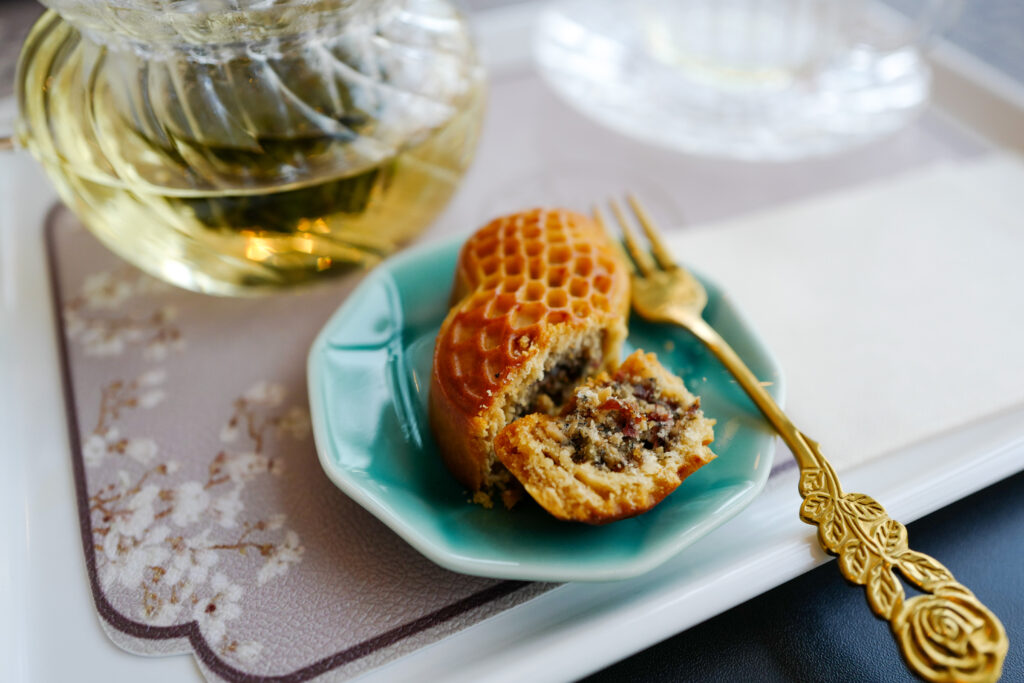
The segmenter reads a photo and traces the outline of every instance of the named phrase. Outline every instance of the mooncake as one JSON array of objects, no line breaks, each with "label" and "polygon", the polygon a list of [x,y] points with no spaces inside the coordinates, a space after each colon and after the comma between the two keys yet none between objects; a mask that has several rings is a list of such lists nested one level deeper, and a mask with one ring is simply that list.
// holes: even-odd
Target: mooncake
[{"label": "mooncake", "polygon": [[621,346],[626,336],[630,294],[629,271],[602,230],[589,217],[566,210],[535,209],[497,218],[469,237],[459,254],[452,294],[452,308],[442,324],[434,349],[429,405],[430,423],[448,470],[474,493],[474,500],[488,506],[496,494],[511,508],[523,490],[495,454],[493,440],[505,426],[530,413],[556,414],[582,381],[618,363]]}]

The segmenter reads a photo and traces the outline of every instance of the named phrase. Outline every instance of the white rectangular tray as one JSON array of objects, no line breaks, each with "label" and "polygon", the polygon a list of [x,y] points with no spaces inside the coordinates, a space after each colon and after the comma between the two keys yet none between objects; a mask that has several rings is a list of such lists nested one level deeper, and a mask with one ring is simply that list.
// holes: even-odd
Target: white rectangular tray
[{"label": "white rectangular tray", "polygon": [[[608,133],[571,112],[543,87],[529,65],[530,27],[537,6],[526,4],[480,13],[475,17],[483,53],[492,73],[490,108],[478,159],[454,203],[423,239],[465,230],[498,211],[528,203],[557,202],[582,206],[629,185],[651,199],[661,215],[683,212],[690,222],[718,219],[845,187],[941,160],[971,159],[1002,148],[1024,149],[1024,93],[1020,86],[945,43],[934,52],[936,105],[909,130],[888,141],[839,158],[770,168],[689,159],[638,145]],[[0,156],[0,434],[4,435],[0,500],[0,622],[0,679],[14,681],[196,680],[201,676],[188,655],[152,660],[120,652],[102,633],[89,594],[78,533],[50,296],[41,231],[44,215],[56,196],[40,170],[24,152]],[[809,527],[799,521],[795,470],[776,474],[762,495],[742,514],[653,573],[627,583],[569,584],[365,675],[366,681],[439,680],[476,681],[563,680],[582,676],[728,609],[826,561]],[[907,523],[1024,468],[1024,411],[1022,407],[844,472],[846,487],[871,492],[898,519]],[[719,176],[720,184],[691,192],[681,208],[670,190]],[[780,444],[778,460],[789,457]]]}]

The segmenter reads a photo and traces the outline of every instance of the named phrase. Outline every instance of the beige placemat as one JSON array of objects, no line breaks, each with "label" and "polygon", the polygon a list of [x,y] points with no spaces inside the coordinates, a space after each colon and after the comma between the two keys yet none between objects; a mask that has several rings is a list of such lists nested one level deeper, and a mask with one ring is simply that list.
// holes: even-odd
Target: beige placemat
[{"label": "beige placemat", "polygon": [[111,255],[62,208],[52,212],[47,227],[84,552],[96,608],[109,638],[129,652],[148,655],[192,652],[209,679],[302,681],[317,677],[343,680],[456,632],[547,590],[549,585],[490,580],[451,573],[432,564],[333,486],[320,469],[311,439],[305,382],[305,360],[312,338],[354,283],[341,283],[316,291],[255,300],[224,299],[197,295],[162,284]]},{"label": "beige placemat", "polygon": [[1008,152],[961,163],[943,163],[755,215],[685,230],[672,238],[678,256],[713,277],[749,316],[779,360],[787,383],[788,412],[801,429],[819,441],[836,467],[844,469],[978,419],[1024,403],[1024,160]]}]

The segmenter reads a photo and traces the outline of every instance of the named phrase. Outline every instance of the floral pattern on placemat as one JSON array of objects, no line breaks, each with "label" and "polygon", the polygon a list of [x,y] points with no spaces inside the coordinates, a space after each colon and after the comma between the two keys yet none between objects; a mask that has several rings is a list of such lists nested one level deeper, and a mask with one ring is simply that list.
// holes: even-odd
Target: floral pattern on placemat
[{"label": "floral pattern on placemat", "polygon": [[122,355],[130,346],[140,346],[145,359],[155,361],[164,360],[170,351],[183,351],[185,343],[180,331],[174,323],[178,310],[170,305],[162,305],[139,315],[132,315],[122,312],[122,306],[128,299],[170,291],[170,286],[154,279],[124,264],[116,269],[98,271],[86,278],[79,294],[63,305],[64,326],[68,338],[81,344],[85,353],[94,356]]},{"label": "floral pattern on placemat", "polygon": [[106,632],[119,646],[141,655],[193,652],[207,677],[226,680],[348,678],[419,648],[546,590],[548,586],[461,576],[433,565],[336,489],[320,470],[313,446],[305,388],[305,354],[315,333],[351,287],[351,282],[306,293],[250,301],[207,297],[172,288],[119,261],[61,209],[50,215],[48,235],[63,358],[83,544],[94,600]]},{"label": "floral pattern on placemat", "polygon": [[242,616],[243,586],[230,580],[217,566],[222,555],[233,552],[247,557],[258,586],[284,574],[300,561],[305,550],[296,532],[286,527],[287,516],[279,512],[256,519],[247,518],[240,495],[248,482],[260,476],[281,476],[284,459],[265,455],[268,438],[308,439],[310,430],[308,411],[296,404],[281,410],[285,392],[281,385],[261,380],[233,402],[235,410],[221,431],[220,440],[235,447],[220,450],[208,460],[206,479],[190,479],[171,484],[169,478],[180,470],[176,460],[157,461],[158,445],[149,437],[122,437],[116,422],[122,410],[133,408],[154,409],[163,399],[164,370],[150,370],[132,381],[114,380],[100,389],[99,421],[83,443],[82,455],[87,467],[100,467],[108,456],[123,458],[112,482],[94,487],[89,502],[97,567],[102,588],[138,589],[138,603],[132,616],[152,625],[166,626],[190,614],[215,651],[228,658],[252,663],[261,653],[263,645],[257,641],[240,642],[227,636],[227,623]]}]

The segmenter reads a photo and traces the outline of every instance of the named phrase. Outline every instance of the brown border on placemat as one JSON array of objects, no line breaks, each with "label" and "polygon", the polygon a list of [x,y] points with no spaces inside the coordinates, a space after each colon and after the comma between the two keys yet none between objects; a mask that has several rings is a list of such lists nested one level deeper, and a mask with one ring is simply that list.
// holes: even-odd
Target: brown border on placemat
[{"label": "brown border on placemat", "polygon": [[336,668],[352,662],[471,610],[510,594],[529,584],[521,581],[503,581],[433,612],[382,633],[290,673],[269,676],[249,674],[236,668],[219,658],[203,637],[196,621],[165,627],[152,626],[130,619],[116,610],[107,600],[101,589],[98,578],[91,520],[79,428],[67,342],[61,314],[62,294],[57,269],[55,218],[65,207],[58,203],[47,213],[43,229],[46,248],[67,422],[81,536],[90,586],[97,611],[110,626],[133,637],[151,640],[188,639],[194,654],[215,674],[229,681],[277,681],[295,683],[308,680]]}]

